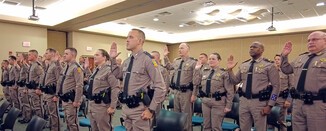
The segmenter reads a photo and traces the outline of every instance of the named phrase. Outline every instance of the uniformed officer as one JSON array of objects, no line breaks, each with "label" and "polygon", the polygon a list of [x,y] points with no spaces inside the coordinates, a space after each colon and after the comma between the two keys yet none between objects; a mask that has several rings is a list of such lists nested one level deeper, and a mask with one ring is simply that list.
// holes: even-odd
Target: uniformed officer
[{"label": "uniformed officer", "polygon": [[57,82],[59,79],[62,68],[59,61],[58,60],[58,55],[56,54],[56,50],[52,48],[48,48],[44,56],[45,60],[50,62],[46,65],[44,75],[40,78],[42,78],[41,85],[41,90],[44,94],[43,98],[46,103],[47,103],[45,108],[48,111],[50,123],[50,130],[53,131],[59,131],[60,129],[60,125],[58,111],[58,102],[56,98],[54,98],[56,95],[57,90],[59,90],[59,86],[57,86]]},{"label": "uniformed officer", "polygon": [[198,58],[197,65],[200,65],[200,69],[201,71],[209,69],[210,67],[208,63],[208,57],[206,53],[201,53]]},{"label": "uniformed officer", "polygon": [[307,46],[308,52],[302,54],[291,63],[288,62],[288,56],[291,52],[292,48],[292,42],[287,42],[284,47],[282,53],[282,58],[281,69],[283,73],[288,74],[294,73],[294,77],[295,89],[290,91],[291,95],[294,100],[293,102],[292,117],[293,131],[324,131],[326,128],[326,123],[325,125],[326,117],[326,80],[326,36],[325,32],[320,31],[316,31],[311,33],[308,37],[308,41]]},{"label": "uniformed officer", "polygon": [[[167,92],[166,90],[166,95],[169,91],[169,87],[170,79],[168,70],[161,64],[160,53],[157,51],[152,51],[151,53],[152,59],[156,61],[158,69],[159,69],[161,74],[162,74],[163,79],[166,86]],[[162,107],[163,102],[161,103],[160,103],[155,111],[155,116],[153,120],[152,126],[156,125],[156,118],[157,118]]]},{"label": "uniformed officer", "polygon": [[89,78],[89,87],[87,93],[87,97],[90,101],[89,102],[89,109],[91,125],[92,131],[112,131],[112,116],[115,111],[116,106],[118,99],[118,95],[120,90],[119,85],[119,80],[113,75],[111,65],[109,61],[109,56],[108,52],[100,48],[94,55],[94,64],[98,66],[96,68],[93,74]]},{"label": "uniformed officer", "polygon": [[20,69],[20,73],[18,82],[17,80],[18,92],[18,97],[20,101],[21,108],[22,114],[22,118],[19,120],[17,121],[23,124],[24,123],[28,123],[30,119],[32,114],[30,112],[32,111],[28,111],[28,109],[32,110],[31,109],[29,101],[26,84],[29,72],[28,73],[29,67],[28,60],[28,54],[23,53],[18,55],[18,60],[21,68]]},{"label": "uniformed officer", "polygon": [[3,88],[3,92],[6,100],[11,103],[10,95],[10,91],[8,86],[7,84],[9,81],[9,61],[7,60],[3,60],[1,64],[2,74],[1,80],[1,84]]},{"label": "uniformed officer", "polygon": [[9,81],[8,85],[10,90],[10,93],[11,103],[15,108],[20,109],[20,105],[18,97],[18,92],[17,88],[16,81],[18,81],[19,75],[20,67],[17,63],[17,58],[14,56],[9,56],[9,59],[8,60],[11,67],[10,66],[9,73]]},{"label": "uniformed officer", "polygon": [[202,108],[204,120],[204,131],[222,131],[222,124],[224,116],[227,112],[231,111],[232,103],[234,95],[234,85],[230,82],[228,72],[218,66],[221,60],[220,54],[216,53],[212,53],[209,57],[208,61],[210,68],[201,70],[202,64],[197,64],[196,67],[194,79],[194,85],[200,85],[199,95],[202,99]]},{"label": "uniformed officer", "polygon": [[280,70],[281,60],[281,56],[277,54],[274,58],[276,68],[278,69],[280,77],[280,85],[279,92],[280,90],[279,96],[276,103],[276,106],[280,106],[281,107],[279,120],[278,120],[281,125],[281,131],[287,131],[286,121],[287,111],[290,106],[291,106],[292,100],[291,96],[289,94],[291,93],[289,92],[291,87],[294,87],[294,83],[293,74],[288,74],[290,75],[285,74]]},{"label": "uniformed officer", "polygon": [[275,104],[278,96],[279,90],[279,75],[277,70],[273,63],[266,59],[261,57],[264,51],[264,45],[259,42],[253,42],[250,47],[249,53],[252,58],[242,63],[237,74],[235,75],[232,70],[237,64],[233,61],[233,57],[232,54],[228,60],[228,70],[231,82],[234,84],[243,83],[242,89],[238,88],[239,95],[241,95],[239,108],[240,126],[241,130],[246,131],[250,131],[253,121],[257,131],[266,131],[267,126],[266,119],[272,108]]},{"label": "uniformed officer", "polygon": [[[82,68],[76,61],[77,51],[76,49],[71,47],[72,48],[66,48],[64,52],[64,56],[63,57],[65,62],[67,63],[65,68],[63,68],[60,74],[60,77],[57,84],[59,86],[59,90],[57,92],[58,96],[60,97],[63,102],[62,104],[64,109],[65,118],[67,123],[67,127],[69,131],[77,131],[79,130],[78,123],[78,118],[77,114],[82,100],[83,86],[83,72]],[[54,97],[55,102],[57,98],[58,97]]]},{"label": "uniformed officer", "polygon": [[[43,67],[40,65],[42,64],[37,61],[38,57],[38,51],[34,50],[29,50],[28,55],[28,60],[29,60],[31,65],[30,66],[28,71],[29,73],[28,75],[26,87],[28,88],[28,94],[31,107],[31,111],[30,109],[27,109],[29,114],[32,114],[32,109],[35,114],[36,115],[42,118],[43,118],[43,113],[41,97],[42,93],[41,93],[39,85],[41,81],[40,80],[41,77],[44,73]],[[26,120],[30,120],[32,118],[29,118]],[[33,115],[29,115],[27,116],[31,116]]]},{"label": "uniformed officer", "polygon": [[[159,70],[156,66],[158,64],[152,61],[150,54],[146,52],[144,52],[142,48],[145,41],[145,36],[144,32],[138,29],[133,29],[128,33],[126,48],[133,53],[124,61],[122,65],[122,72],[118,78],[122,78],[123,75],[123,91],[119,95],[119,100],[123,103],[122,112],[122,116],[125,121],[125,126],[128,131],[137,131],[141,130],[148,131],[150,130],[150,120],[155,113],[155,110],[160,103],[165,100],[165,91],[166,91],[164,82]],[[116,43],[111,44],[110,57],[116,58],[117,54],[117,50]],[[147,88],[151,85],[153,90],[154,88],[154,93]],[[115,65],[115,59],[113,59],[111,62]],[[153,95],[152,99],[148,96],[151,94]]]},{"label": "uniformed officer", "polygon": [[187,118],[185,128],[185,130],[190,131],[192,131],[192,115],[193,113],[192,104],[196,99],[197,91],[196,87],[193,86],[193,77],[196,64],[197,61],[193,58],[189,56],[189,52],[190,48],[188,44],[186,43],[181,43],[179,46],[179,55],[180,57],[176,59],[173,63],[170,62],[168,57],[167,56],[169,52],[167,48],[167,46],[164,50],[164,59],[166,66],[167,70],[174,70],[174,74],[173,74],[171,82],[170,87],[175,90],[174,105],[174,111],[178,112],[187,113]]}]

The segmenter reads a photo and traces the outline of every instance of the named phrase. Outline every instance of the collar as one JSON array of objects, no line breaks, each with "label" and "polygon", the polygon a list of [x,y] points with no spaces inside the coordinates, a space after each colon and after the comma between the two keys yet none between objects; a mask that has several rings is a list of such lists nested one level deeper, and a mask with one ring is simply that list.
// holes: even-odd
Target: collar
[{"label": "collar", "polygon": [[257,63],[261,62],[263,59],[263,57],[259,57],[259,58],[255,60],[251,59],[251,61],[249,62],[255,61]]},{"label": "collar", "polygon": [[[319,52],[315,54],[318,56],[323,55],[326,51],[326,48],[322,50]],[[312,55],[314,53],[309,52],[308,56]]]},{"label": "collar", "polygon": [[130,54],[135,58],[133,59],[137,59],[140,55],[140,54],[144,52],[143,49],[140,49],[137,53],[133,54]]}]

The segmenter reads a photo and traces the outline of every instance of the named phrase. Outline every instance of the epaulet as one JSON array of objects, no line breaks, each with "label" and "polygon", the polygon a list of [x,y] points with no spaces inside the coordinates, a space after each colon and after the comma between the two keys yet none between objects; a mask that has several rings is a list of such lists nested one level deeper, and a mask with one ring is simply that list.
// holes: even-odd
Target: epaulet
[{"label": "epaulet", "polygon": [[249,59],[243,62],[241,63],[245,63],[250,61],[252,59]]},{"label": "epaulet", "polygon": [[78,67],[82,68],[82,67],[79,63],[75,62],[75,63],[77,66]]},{"label": "epaulet", "polygon": [[267,62],[274,63],[274,62],[269,59],[263,58],[263,60]]},{"label": "epaulet", "polygon": [[151,59],[154,66],[154,67],[158,67],[158,65],[156,61],[157,60],[154,60],[152,55],[146,51],[143,52]]},{"label": "epaulet", "polygon": [[180,60],[182,58],[180,57],[178,58],[174,59],[176,60]]},{"label": "epaulet", "polygon": [[146,51],[144,51],[144,55],[145,53],[149,58],[153,59],[152,55]]},{"label": "epaulet", "polygon": [[205,68],[205,66],[203,70],[210,70],[210,68]]},{"label": "epaulet", "polygon": [[299,54],[299,56],[306,54],[310,53],[309,52],[306,52]]},{"label": "epaulet", "polygon": [[192,60],[193,60],[197,61],[198,60],[192,57],[188,57]]},{"label": "epaulet", "polygon": [[225,71],[226,71],[226,68],[220,68],[220,70]]}]

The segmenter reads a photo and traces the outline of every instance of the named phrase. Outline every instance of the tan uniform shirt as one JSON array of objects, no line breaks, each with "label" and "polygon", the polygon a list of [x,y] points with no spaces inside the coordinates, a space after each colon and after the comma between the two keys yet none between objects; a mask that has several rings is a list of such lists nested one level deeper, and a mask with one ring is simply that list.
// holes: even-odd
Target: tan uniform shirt
[{"label": "tan uniform shirt", "polygon": [[18,82],[19,76],[20,67],[12,65],[10,68],[9,73],[9,81],[13,81],[12,80],[16,82],[17,80]]},{"label": "tan uniform shirt", "polygon": [[[266,89],[266,87],[270,84],[272,85],[273,89],[272,91],[270,100],[268,101],[268,105],[273,106],[274,106],[278,96],[279,92],[279,75],[277,70],[273,63],[272,63],[262,57],[257,59],[254,65],[253,71],[252,82],[252,94],[258,94],[260,90]],[[247,81],[247,77],[250,65],[252,60],[248,60],[241,64],[239,68],[240,68],[237,74],[236,75],[231,71],[229,71],[230,79],[233,84],[237,84],[241,82],[243,83],[242,88],[243,92],[247,91],[246,90]]]},{"label": "tan uniform shirt", "polygon": [[[111,67],[109,63],[107,61],[105,64],[100,67],[99,68],[98,66],[99,70],[96,75],[95,75],[92,89],[93,95],[108,88],[111,88],[111,100],[110,107],[114,109],[116,108],[117,101],[118,99],[118,95],[120,91],[119,85],[120,85],[119,80],[115,77],[111,71]],[[96,68],[94,71],[95,72]]]},{"label": "tan uniform shirt", "polygon": [[160,70],[164,81],[166,86],[166,89],[168,89],[170,84],[170,79],[169,75],[170,75],[168,70],[163,66],[162,65],[158,65],[159,70]]},{"label": "tan uniform shirt", "polygon": [[[186,85],[192,82],[193,84],[194,73],[196,64],[196,60],[194,58],[188,57],[186,58],[185,58],[181,69],[180,84],[181,85]],[[173,63],[170,63],[169,59],[166,57],[165,56],[164,60],[166,64],[166,68],[169,70],[174,70],[173,79],[171,82],[176,83],[178,73],[179,65],[180,65],[182,60],[181,58],[177,58]],[[193,90],[192,94],[196,96],[198,91],[197,87],[194,86],[194,90]]]},{"label": "tan uniform shirt", "polygon": [[23,64],[21,67],[19,74],[20,73],[19,81],[25,80],[26,82],[27,80],[27,78],[29,74],[28,69],[29,69],[29,65],[27,65]]},{"label": "tan uniform shirt", "polygon": [[[314,57],[310,63],[307,71],[304,89],[307,91],[311,91],[313,93],[318,93],[319,89],[324,88],[326,88],[326,49],[325,49],[315,55],[318,55]],[[282,60],[281,67],[282,72],[286,74],[290,74],[293,73],[294,75],[294,87],[296,88],[298,83],[301,72],[304,65],[309,58],[309,55],[311,55],[311,53],[305,53],[303,54],[302,54],[297,58],[290,64],[288,61],[288,57],[282,56]]]},{"label": "tan uniform shirt", "polygon": [[1,82],[4,82],[9,81],[9,69],[7,68],[3,70],[2,69],[2,73]]},{"label": "tan uniform shirt", "polygon": [[[42,82],[41,77],[44,73],[44,71],[42,65],[38,62],[32,62],[31,65],[29,73],[29,82],[34,81],[39,84],[40,84],[41,80]],[[39,88],[38,86],[37,88]]]},{"label": "tan uniform shirt", "polygon": [[[52,61],[49,63],[50,64],[46,66],[44,75],[42,77],[42,82],[43,86],[48,86],[46,85],[52,84],[56,85],[56,91],[60,90],[59,89],[59,85],[57,85],[57,80],[58,82],[60,75],[61,70],[62,72],[62,68],[59,62],[57,61]],[[43,81],[44,79],[44,83]]]},{"label": "tan uniform shirt", "polygon": [[232,105],[232,101],[234,96],[234,85],[230,82],[228,72],[224,71],[219,68],[211,69],[213,68],[207,68],[202,70],[200,69],[196,69],[195,72],[194,81],[194,85],[201,85],[202,87],[202,92],[203,90],[206,94],[206,83],[209,76],[211,72],[211,70],[215,70],[211,79],[211,86],[210,93],[212,94],[219,91],[220,93],[227,92],[226,103],[226,107],[230,109],[231,109]]},{"label": "tan uniform shirt", "polygon": [[[62,94],[64,94],[72,90],[75,90],[75,102],[77,102],[81,101],[82,94],[83,90],[83,80],[84,74],[83,76],[83,71],[80,65],[74,61],[71,62],[66,64],[66,67],[61,70],[60,77],[57,84],[59,88],[57,91],[58,94],[60,90],[62,90]],[[60,87],[61,85],[62,79],[64,75],[68,65],[69,65],[69,67],[66,73],[66,76],[64,80],[63,81],[62,87]],[[60,89],[61,88],[63,89]]]},{"label": "tan uniform shirt", "polygon": [[[134,95],[142,88],[146,90],[150,84],[155,91],[153,98],[149,107],[151,110],[155,110],[160,103],[165,100],[166,85],[165,87],[164,81],[160,72],[158,68],[154,67],[154,65],[152,59],[142,50],[135,54],[132,54],[134,58],[131,74],[128,87],[128,95]],[[122,67],[122,74],[121,72],[119,78],[123,78],[123,85],[122,87],[124,87],[125,75],[126,77],[127,69],[128,68],[131,58],[132,57],[129,57],[123,62]],[[122,76],[123,73],[123,77]]]}]

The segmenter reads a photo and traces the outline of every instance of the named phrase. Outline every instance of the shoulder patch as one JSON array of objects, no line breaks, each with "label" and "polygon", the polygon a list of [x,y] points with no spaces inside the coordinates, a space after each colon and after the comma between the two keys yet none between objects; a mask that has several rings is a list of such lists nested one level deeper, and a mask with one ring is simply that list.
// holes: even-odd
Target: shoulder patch
[{"label": "shoulder patch", "polygon": [[144,51],[145,54],[152,59],[153,59],[152,55],[146,51]]},{"label": "shoulder patch", "polygon": [[152,64],[153,62],[154,67],[158,67],[158,65],[156,61],[157,60],[152,59]]},{"label": "shoulder patch", "polygon": [[77,70],[79,73],[83,71],[84,70],[80,64],[76,62],[75,63],[77,66]]},{"label": "shoulder patch", "polygon": [[263,60],[267,62],[274,63],[274,62],[269,59],[263,58]]},{"label": "shoulder patch", "polygon": [[77,67],[78,74],[79,73],[83,72],[81,71],[83,70],[79,67]]},{"label": "shoulder patch", "polygon": [[252,59],[249,59],[243,62],[241,63],[245,63],[251,60]]},{"label": "shoulder patch", "polygon": [[306,52],[299,54],[299,56],[306,54],[309,54],[309,52]]}]

